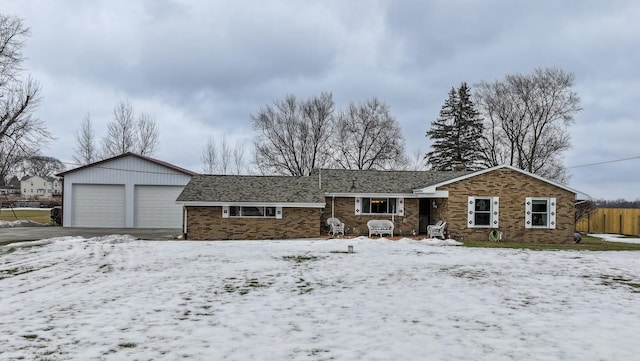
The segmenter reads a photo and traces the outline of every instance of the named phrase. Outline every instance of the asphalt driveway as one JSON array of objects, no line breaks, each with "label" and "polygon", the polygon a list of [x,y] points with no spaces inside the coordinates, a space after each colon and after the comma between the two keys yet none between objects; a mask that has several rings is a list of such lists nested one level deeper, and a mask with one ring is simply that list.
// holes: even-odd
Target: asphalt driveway
[{"label": "asphalt driveway", "polygon": [[121,228],[81,228],[50,226],[45,227],[22,227],[0,228],[0,244],[5,244],[17,241],[30,241],[57,237],[72,236],[84,237],[86,238],[116,234],[129,235],[135,236],[139,239],[162,240],[176,239],[180,235],[182,230],[173,228],[149,229]]}]

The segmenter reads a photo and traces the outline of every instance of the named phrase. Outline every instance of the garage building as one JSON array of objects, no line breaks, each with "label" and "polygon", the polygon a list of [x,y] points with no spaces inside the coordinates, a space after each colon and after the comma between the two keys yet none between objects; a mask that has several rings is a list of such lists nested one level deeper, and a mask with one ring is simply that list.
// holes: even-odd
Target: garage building
[{"label": "garage building", "polygon": [[175,200],[195,173],[158,160],[132,153],[127,153],[58,174],[63,178],[63,227],[143,228],[182,228],[182,208]]}]

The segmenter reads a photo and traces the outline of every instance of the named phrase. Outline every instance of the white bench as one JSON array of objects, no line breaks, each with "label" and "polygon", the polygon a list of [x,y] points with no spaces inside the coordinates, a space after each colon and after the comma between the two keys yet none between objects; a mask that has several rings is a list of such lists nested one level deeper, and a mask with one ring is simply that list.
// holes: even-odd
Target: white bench
[{"label": "white bench", "polygon": [[386,234],[393,236],[394,224],[389,220],[371,220],[367,222],[367,226],[369,230],[369,237],[375,234],[382,236]]}]

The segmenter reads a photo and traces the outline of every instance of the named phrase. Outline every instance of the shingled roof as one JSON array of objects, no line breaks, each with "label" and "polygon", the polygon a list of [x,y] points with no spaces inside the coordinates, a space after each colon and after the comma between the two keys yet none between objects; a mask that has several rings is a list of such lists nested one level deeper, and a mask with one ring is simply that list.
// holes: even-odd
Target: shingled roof
[{"label": "shingled roof", "polygon": [[194,175],[177,199],[178,202],[213,203],[232,203],[236,202],[273,203],[325,204],[324,192],[319,189],[317,179],[310,177],[276,176],[245,176],[223,175]]},{"label": "shingled roof", "polygon": [[322,190],[327,194],[336,193],[344,194],[347,193],[413,193],[413,189],[423,188],[463,176],[473,172],[467,171],[397,171],[363,170],[320,169],[312,171],[312,178],[321,183]]}]

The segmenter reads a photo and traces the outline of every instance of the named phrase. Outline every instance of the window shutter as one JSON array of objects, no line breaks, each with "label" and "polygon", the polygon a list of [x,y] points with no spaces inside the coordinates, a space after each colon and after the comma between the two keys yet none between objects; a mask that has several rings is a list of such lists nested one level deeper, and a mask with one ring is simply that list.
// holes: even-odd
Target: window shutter
[{"label": "window shutter", "polygon": [[530,197],[526,197],[525,200],[525,228],[527,229],[532,228],[532,198]]},{"label": "window shutter", "polygon": [[222,206],[222,218],[229,218],[230,213],[229,206]]},{"label": "window shutter", "polygon": [[556,229],[556,211],[557,209],[556,198],[550,198],[549,201],[549,228],[552,229]]},{"label": "window shutter", "polygon": [[283,213],[282,207],[276,207],[276,219],[282,219]]},{"label": "window shutter", "polygon": [[492,197],[491,218],[491,227],[494,228],[498,228],[499,226],[499,197]]},{"label": "window shutter", "polygon": [[469,196],[468,199],[468,220],[467,224],[468,228],[471,228],[475,226],[475,197]]},{"label": "window shutter", "polygon": [[398,216],[404,216],[404,198],[397,198],[397,212]]},{"label": "window shutter", "polygon": [[354,206],[355,211],[355,215],[359,215],[363,212],[361,212],[362,205],[362,201],[360,197],[356,197],[355,200],[355,208]]}]

